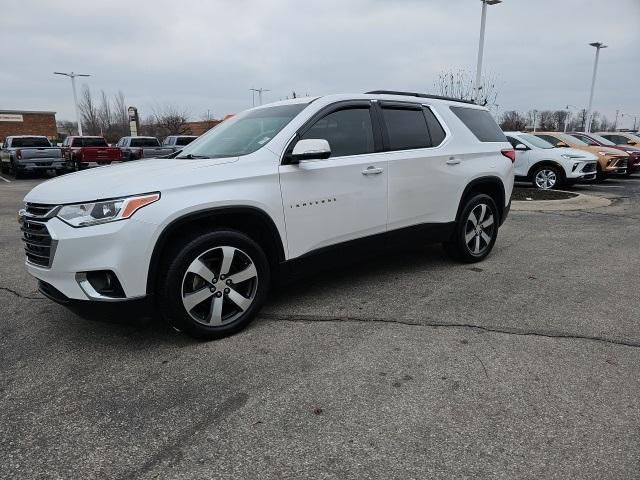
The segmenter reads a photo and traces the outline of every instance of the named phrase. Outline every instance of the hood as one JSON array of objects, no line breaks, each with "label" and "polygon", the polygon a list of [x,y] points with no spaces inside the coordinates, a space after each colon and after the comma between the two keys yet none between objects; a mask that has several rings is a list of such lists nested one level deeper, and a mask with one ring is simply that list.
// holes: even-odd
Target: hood
[{"label": "hood", "polygon": [[601,156],[599,152],[603,152],[607,155],[625,157],[629,155],[621,150],[615,148],[604,146],[592,146],[575,146],[571,148],[577,150],[589,152],[598,157]]},{"label": "hood", "polygon": [[569,155],[577,157],[576,160],[597,160],[597,156],[589,151],[584,150],[575,148],[562,148],[560,149],[554,149],[558,155]]},{"label": "hood", "polygon": [[42,183],[33,188],[25,197],[25,202],[49,204],[62,204],[84,202],[101,199],[119,197],[163,190],[169,186],[175,186],[181,183],[181,177],[185,177],[184,182],[192,181],[194,175],[188,175],[195,170],[236,161],[238,157],[205,160],[201,159],[157,159],[141,160],[94,168],[87,170],[60,176]]}]

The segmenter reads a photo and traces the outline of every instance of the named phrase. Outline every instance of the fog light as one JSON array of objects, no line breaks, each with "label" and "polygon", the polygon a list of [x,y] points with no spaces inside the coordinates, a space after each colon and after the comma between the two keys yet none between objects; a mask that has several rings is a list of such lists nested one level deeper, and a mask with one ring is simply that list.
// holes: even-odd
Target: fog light
[{"label": "fog light", "polygon": [[109,270],[82,272],[76,274],[76,278],[82,289],[90,298],[97,299],[116,299],[125,298],[124,291],[115,273]]}]

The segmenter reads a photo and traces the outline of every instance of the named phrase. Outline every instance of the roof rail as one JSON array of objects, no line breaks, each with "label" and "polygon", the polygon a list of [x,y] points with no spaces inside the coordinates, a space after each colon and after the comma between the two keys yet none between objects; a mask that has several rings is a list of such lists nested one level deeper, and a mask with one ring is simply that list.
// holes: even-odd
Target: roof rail
[{"label": "roof rail", "polygon": [[380,94],[393,95],[412,96],[416,97],[434,99],[450,101],[458,102],[476,105],[475,101],[469,100],[465,100],[451,97],[420,93],[416,92],[390,91],[392,90],[373,90],[375,91],[364,92],[367,94]]}]

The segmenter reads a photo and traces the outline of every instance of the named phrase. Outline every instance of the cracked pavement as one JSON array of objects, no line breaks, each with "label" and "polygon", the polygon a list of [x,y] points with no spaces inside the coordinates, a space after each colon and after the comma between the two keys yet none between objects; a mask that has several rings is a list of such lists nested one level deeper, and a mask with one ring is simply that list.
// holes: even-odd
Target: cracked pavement
[{"label": "cracked pavement", "polygon": [[233,337],[210,343],[196,342],[152,321],[86,321],[41,297],[34,281],[24,272],[22,248],[15,216],[23,196],[39,179],[0,184],[0,252],[4,260],[0,277],[0,478],[234,478],[243,479],[300,478],[328,479],[517,478],[635,478],[640,467],[640,311],[638,288],[640,277],[640,175],[630,179],[576,187],[576,191],[610,197],[613,205],[591,211],[513,212],[501,231],[493,254],[479,265],[456,265],[447,260],[437,245],[396,252],[298,282],[273,298],[250,328]]}]

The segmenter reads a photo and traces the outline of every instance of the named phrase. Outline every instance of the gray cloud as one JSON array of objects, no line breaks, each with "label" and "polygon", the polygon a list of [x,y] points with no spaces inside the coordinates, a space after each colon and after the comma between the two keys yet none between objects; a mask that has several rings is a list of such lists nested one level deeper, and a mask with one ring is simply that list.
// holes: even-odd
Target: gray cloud
[{"label": "gray cloud", "polygon": [[[266,100],[281,99],[295,89],[298,93],[322,94],[340,92],[360,92],[376,88],[387,88],[432,91],[438,72],[452,67],[475,70],[480,12],[479,0],[373,0],[273,1],[225,0],[193,2],[147,1],[19,1],[10,0],[2,6],[0,90],[0,108],[49,109],[58,111],[58,118],[73,118],[69,80],[51,75],[54,70],[92,73],[88,83],[94,91],[124,92],[128,102],[147,112],[157,103],[170,103],[187,107],[195,119],[208,110],[218,116],[248,108],[251,103],[250,86],[270,88]],[[587,43],[602,40],[611,46],[602,52],[594,107],[612,117],[617,109],[629,113],[640,113],[638,82],[640,75],[640,1],[552,0],[507,0],[489,8],[485,52],[485,71],[496,75],[501,86],[498,101],[501,109],[559,108],[569,104],[581,106],[587,105],[594,51]]]}]

